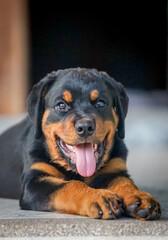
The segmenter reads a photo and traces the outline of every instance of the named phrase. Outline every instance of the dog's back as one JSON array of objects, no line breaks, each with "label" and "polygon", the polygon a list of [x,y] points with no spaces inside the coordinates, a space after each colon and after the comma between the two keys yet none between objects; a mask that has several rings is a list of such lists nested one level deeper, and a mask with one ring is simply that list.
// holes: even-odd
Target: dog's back
[{"label": "dog's back", "polygon": [[27,127],[28,123],[28,119],[27,118],[20,123],[10,128],[6,131],[0,136],[0,197],[13,198],[19,198],[20,193],[21,177],[23,165],[21,155],[23,151],[22,146],[22,136]]}]

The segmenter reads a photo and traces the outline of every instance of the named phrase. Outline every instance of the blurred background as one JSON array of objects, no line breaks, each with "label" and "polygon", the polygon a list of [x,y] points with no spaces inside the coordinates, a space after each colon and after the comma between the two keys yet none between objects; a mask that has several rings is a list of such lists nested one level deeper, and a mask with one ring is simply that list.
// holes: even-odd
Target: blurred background
[{"label": "blurred background", "polygon": [[126,136],[125,140],[129,149],[128,166],[129,171],[138,186],[152,189],[168,190],[168,88],[167,65],[167,8],[166,1],[121,1],[112,1],[108,4],[98,3],[92,7],[91,3],[83,2],[74,5],[58,4],[53,1],[13,0],[0,0],[0,132],[4,131],[7,127],[19,121],[25,116],[26,108],[26,99],[33,84],[36,83],[48,73],[54,70],[75,67],[86,67],[106,71],[117,80],[125,85],[130,99],[130,105],[126,123]]}]

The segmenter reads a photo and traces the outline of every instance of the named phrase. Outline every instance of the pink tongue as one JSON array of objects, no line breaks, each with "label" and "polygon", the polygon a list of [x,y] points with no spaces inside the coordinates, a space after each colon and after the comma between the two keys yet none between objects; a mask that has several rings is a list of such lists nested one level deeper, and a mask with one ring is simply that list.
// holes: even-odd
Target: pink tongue
[{"label": "pink tongue", "polygon": [[76,164],[77,170],[80,175],[84,177],[87,177],[92,176],[95,171],[96,165],[96,161],[94,153],[93,146],[91,143],[84,143],[86,144],[81,144],[74,146],[74,150],[76,154]]}]

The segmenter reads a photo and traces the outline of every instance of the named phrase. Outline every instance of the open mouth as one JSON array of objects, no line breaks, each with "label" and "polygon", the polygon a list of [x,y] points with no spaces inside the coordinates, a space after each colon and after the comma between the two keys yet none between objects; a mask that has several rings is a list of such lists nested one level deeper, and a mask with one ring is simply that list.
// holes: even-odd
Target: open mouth
[{"label": "open mouth", "polygon": [[59,138],[57,141],[59,147],[62,152],[66,157],[66,158],[70,159],[72,164],[75,164],[77,170],[80,175],[84,177],[88,177],[93,175],[95,171],[98,160],[99,159],[103,156],[104,151],[105,147],[105,139],[101,144],[89,143],[84,143],[72,146],[67,144],[61,139]]}]

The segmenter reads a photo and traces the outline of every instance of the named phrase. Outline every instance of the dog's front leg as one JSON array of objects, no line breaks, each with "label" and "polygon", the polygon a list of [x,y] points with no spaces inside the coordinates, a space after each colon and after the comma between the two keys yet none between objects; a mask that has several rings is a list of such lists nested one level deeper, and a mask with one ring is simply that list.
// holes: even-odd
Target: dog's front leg
[{"label": "dog's front leg", "polygon": [[161,208],[159,203],[148,193],[140,191],[134,183],[130,178],[127,172],[126,163],[124,159],[120,158],[113,158],[99,172],[91,177],[89,185],[94,188],[102,188],[110,190],[118,195],[122,199],[125,212],[128,216],[136,218],[142,220],[150,220],[159,218],[161,213]]},{"label": "dog's front leg", "polygon": [[55,171],[49,167],[43,166],[47,164],[42,163],[40,168],[35,168],[31,170],[24,174],[22,188],[22,195],[20,201],[20,205],[22,209],[25,209],[41,211],[61,211],[65,213],[76,214],[87,216],[92,218],[115,219],[120,211],[120,206],[121,202],[118,196],[109,190],[103,189],[94,189],[88,186],[84,183],[76,180],[66,181],[62,175],[59,171]]},{"label": "dog's front leg", "polygon": [[123,199],[124,207],[128,216],[130,216],[140,220],[152,220],[157,219],[160,217],[161,213],[161,209],[160,205],[157,200],[148,193],[139,190],[135,184],[134,185],[133,181],[128,178],[121,175],[111,182],[109,184],[107,189],[109,189],[114,192],[115,192]]}]

